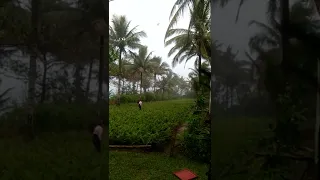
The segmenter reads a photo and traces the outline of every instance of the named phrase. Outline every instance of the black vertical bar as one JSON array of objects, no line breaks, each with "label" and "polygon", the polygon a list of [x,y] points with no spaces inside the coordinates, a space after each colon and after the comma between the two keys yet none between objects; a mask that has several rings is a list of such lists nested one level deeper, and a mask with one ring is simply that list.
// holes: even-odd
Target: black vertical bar
[{"label": "black vertical bar", "polygon": [[[210,83],[210,94],[211,92],[210,99],[210,103],[211,101],[210,108],[209,116],[210,122],[210,152],[210,157],[209,170],[207,176],[208,176],[208,180],[213,180],[213,176],[214,168],[213,163],[214,155],[212,152],[213,148],[213,134],[214,130],[213,121],[213,107],[212,103],[214,99],[213,93],[214,91],[213,84],[214,86],[213,79],[213,75],[214,59],[217,58],[216,55],[214,47],[214,37],[212,29],[215,27],[213,27],[212,16],[211,19],[211,25],[210,29],[211,41],[211,57],[210,62],[211,60],[211,67],[210,65],[211,70]],[[213,0],[211,0],[211,8],[210,6],[211,12],[211,16],[213,13],[214,5]]]},{"label": "black vertical bar", "polygon": [[[106,114],[108,114],[106,118],[106,121],[104,121],[104,125],[105,133],[107,138],[106,143],[106,148],[104,152],[105,153],[107,158],[104,160],[107,161],[107,162],[104,168],[101,168],[101,171],[107,171],[103,174],[107,174],[107,177],[101,177],[101,179],[109,179],[109,54],[105,56],[107,60],[104,64],[105,70],[105,76],[103,76],[103,78],[107,78],[103,81],[107,84],[106,89],[107,96],[105,99],[107,105],[106,110]],[[107,26],[108,27],[109,27],[109,3],[110,1],[107,2],[107,0],[102,0],[102,2],[104,6],[104,16],[103,18]],[[105,39],[104,45],[105,49],[108,49],[109,51],[109,32],[108,28],[108,33],[106,36],[108,37],[106,41]]]}]

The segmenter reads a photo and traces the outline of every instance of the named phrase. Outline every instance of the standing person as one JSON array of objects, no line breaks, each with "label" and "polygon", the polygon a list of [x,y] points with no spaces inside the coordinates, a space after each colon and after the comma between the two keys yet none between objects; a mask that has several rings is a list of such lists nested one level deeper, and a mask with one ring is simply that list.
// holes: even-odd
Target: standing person
[{"label": "standing person", "polygon": [[140,97],[140,100],[138,102],[139,110],[141,110],[142,106],[142,102]]},{"label": "standing person", "polygon": [[100,153],[101,151],[101,143],[103,131],[103,123],[101,120],[94,128],[93,132],[93,136],[92,138],[93,144],[97,151],[98,152]]},{"label": "standing person", "polygon": [[32,105],[30,104],[27,108],[27,116],[25,124],[26,130],[25,128],[26,132],[26,138],[29,140],[31,140],[35,138],[34,125],[34,109]]}]

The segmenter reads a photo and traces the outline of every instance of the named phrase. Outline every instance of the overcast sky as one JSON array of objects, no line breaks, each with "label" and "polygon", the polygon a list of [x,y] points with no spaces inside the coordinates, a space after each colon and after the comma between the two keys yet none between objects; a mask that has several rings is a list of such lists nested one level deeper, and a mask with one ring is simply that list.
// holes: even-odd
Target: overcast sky
[{"label": "overcast sky", "polygon": [[[143,30],[147,33],[148,37],[142,39],[142,43],[148,46],[150,51],[154,51],[154,54],[162,57],[164,61],[171,65],[172,57],[167,56],[170,47],[164,48],[164,36],[169,23],[169,18],[170,12],[176,0],[115,0],[109,3],[109,20],[111,21],[113,15],[125,15],[131,22],[133,27],[139,24],[139,30]],[[256,30],[247,26],[250,20],[265,21],[265,0],[248,0],[242,9],[239,22],[235,24],[236,11],[238,4],[238,0],[233,0],[224,8],[214,8],[212,16],[212,27],[213,39],[217,40],[227,45],[231,44],[236,50],[239,50],[239,57],[244,59],[243,52],[247,47],[247,43],[249,38]],[[184,63],[176,66],[173,70],[178,74],[186,77],[190,71],[189,68],[193,68],[193,61],[191,61],[185,65]],[[187,14],[181,18],[177,27],[188,28],[189,14]]]}]

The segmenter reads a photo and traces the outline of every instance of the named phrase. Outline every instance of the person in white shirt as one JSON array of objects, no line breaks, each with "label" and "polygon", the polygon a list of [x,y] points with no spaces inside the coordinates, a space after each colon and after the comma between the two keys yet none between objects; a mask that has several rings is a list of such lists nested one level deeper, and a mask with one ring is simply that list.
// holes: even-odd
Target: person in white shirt
[{"label": "person in white shirt", "polygon": [[142,108],[142,103],[141,98],[138,102],[139,109],[141,110]]},{"label": "person in white shirt", "polygon": [[103,123],[101,120],[101,122],[97,124],[94,128],[93,133],[93,139],[92,139],[94,147],[96,148],[97,152],[101,152],[101,143],[103,131]]}]

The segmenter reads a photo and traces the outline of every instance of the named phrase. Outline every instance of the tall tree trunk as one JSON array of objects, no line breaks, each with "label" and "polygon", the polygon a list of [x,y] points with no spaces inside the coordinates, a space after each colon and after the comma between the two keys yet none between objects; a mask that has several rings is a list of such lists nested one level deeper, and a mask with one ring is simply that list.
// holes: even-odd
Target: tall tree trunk
[{"label": "tall tree trunk", "polygon": [[46,53],[43,53],[43,71],[42,86],[41,98],[40,102],[43,103],[46,99],[46,82],[47,76],[48,64],[46,56]]},{"label": "tall tree trunk", "polygon": [[315,5],[318,12],[320,15],[320,0],[314,0]]},{"label": "tall tree trunk", "polygon": [[290,62],[288,51],[289,51],[289,35],[288,37],[289,29],[290,19],[289,4],[289,0],[281,0],[281,30],[282,56],[282,61],[281,66],[285,73],[288,68],[287,67]]},{"label": "tall tree trunk", "polygon": [[228,86],[226,86],[225,88],[225,92],[224,101],[225,107],[227,110],[228,104]]},{"label": "tall tree trunk", "polygon": [[132,88],[133,92],[136,92],[136,82],[133,82],[133,84]]},{"label": "tall tree trunk", "polygon": [[154,85],[153,90],[155,94],[156,86],[156,78],[157,74],[155,72],[154,75]]},{"label": "tall tree trunk", "polygon": [[164,100],[164,89],[162,89],[162,100]]},{"label": "tall tree trunk", "polygon": [[92,59],[89,65],[88,80],[87,79],[86,93],[85,97],[88,99],[89,99],[90,87],[91,80],[92,76],[92,69],[94,60]]},{"label": "tall tree trunk", "polygon": [[[198,56],[199,60],[198,64],[198,68],[199,74],[198,72],[199,80],[199,84],[200,92],[203,93],[202,89],[202,85],[201,82],[202,84],[201,79],[202,79],[201,76],[201,64],[202,58],[201,60],[201,55],[199,52]],[[200,50],[199,51],[200,53]]]},{"label": "tall tree trunk", "polygon": [[119,67],[118,82],[118,100],[117,104],[120,105],[121,88],[121,73],[122,67],[121,69],[122,64],[122,60],[121,58],[122,54],[122,50],[120,50],[119,53]]},{"label": "tall tree trunk", "polygon": [[212,95],[212,91],[214,90],[211,89],[212,87],[212,79],[211,81],[212,77],[210,77],[210,85],[209,83],[210,88],[209,98],[209,116],[211,112],[211,105],[212,99],[211,101]]},{"label": "tall tree trunk", "polygon": [[[125,87],[125,79],[122,79],[122,87],[124,88]],[[122,90],[122,94],[126,93],[125,92],[125,89],[124,89]]]},{"label": "tall tree trunk", "polygon": [[83,98],[82,83],[82,79],[81,72],[83,67],[82,66],[80,63],[76,63],[74,78],[75,78],[74,84],[75,90],[75,94],[76,102],[82,102]]},{"label": "tall tree trunk", "polygon": [[234,101],[233,103],[234,95],[234,89],[232,85],[230,88],[230,106],[233,106]]},{"label": "tall tree trunk", "polygon": [[100,102],[102,99],[103,89],[103,85],[104,69],[104,36],[100,36],[100,52],[99,69],[99,84],[98,91],[97,102]]},{"label": "tall tree trunk", "polygon": [[142,72],[140,72],[140,94],[142,94],[142,79],[143,77]]},{"label": "tall tree trunk", "polygon": [[28,79],[28,100],[31,104],[35,103],[35,96],[37,72],[37,58],[38,34],[39,26],[40,10],[39,12],[40,1],[38,0],[32,0],[31,5],[31,9],[32,13],[31,22],[33,30],[32,31],[32,37],[31,43],[32,41],[31,48],[30,47],[31,51],[29,66]]}]

